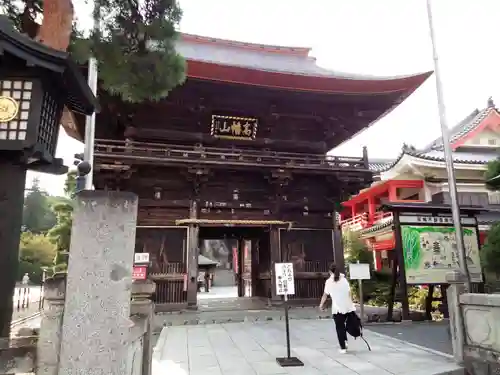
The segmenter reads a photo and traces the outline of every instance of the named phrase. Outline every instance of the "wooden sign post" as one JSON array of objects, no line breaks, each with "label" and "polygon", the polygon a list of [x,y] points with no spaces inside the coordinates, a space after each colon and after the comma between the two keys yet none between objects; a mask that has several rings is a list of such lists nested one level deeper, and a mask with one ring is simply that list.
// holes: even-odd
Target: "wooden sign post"
[{"label": "wooden sign post", "polygon": [[303,362],[296,357],[291,357],[289,322],[289,316],[288,295],[295,295],[293,263],[275,263],[275,271],[277,294],[284,296],[285,321],[287,356],[285,357],[276,358],[277,363],[282,367],[297,367],[304,366]]}]

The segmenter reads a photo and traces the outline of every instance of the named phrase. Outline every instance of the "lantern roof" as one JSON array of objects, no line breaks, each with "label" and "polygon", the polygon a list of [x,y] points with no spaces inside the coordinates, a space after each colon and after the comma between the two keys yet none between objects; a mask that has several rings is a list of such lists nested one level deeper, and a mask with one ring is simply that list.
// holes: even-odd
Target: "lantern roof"
[{"label": "lantern roof", "polygon": [[85,115],[90,115],[95,112],[99,112],[99,104],[96,97],[92,92],[85,79],[76,63],[71,58],[69,53],[51,48],[23,34],[16,31],[11,21],[5,16],[0,16],[0,55],[9,54],[21,60],[26,61],[26,65],[30,67],[37,67],[53,74],[60,88],[64,90],[65,102],[66,107],[72,111]]}]

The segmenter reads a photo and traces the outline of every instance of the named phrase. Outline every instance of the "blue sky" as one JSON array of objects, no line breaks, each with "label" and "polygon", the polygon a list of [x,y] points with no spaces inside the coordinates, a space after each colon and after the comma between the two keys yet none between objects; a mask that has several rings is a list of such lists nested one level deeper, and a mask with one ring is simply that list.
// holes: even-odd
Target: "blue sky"
[{"label": "blue sky", "polygon": [[[426,0],[310,0],[306,2],[297,0],[179,0],[184,12],[181,28],[182,32],[249,42],[296,46],[310,46],[318,64],[329,69],[362,74],[393,75],[416,73],[433,69],[432,55],[426,11]],[[500,107],[500,52],[498,48],[498,16],[500,12],[500,0],[459,1],[455,0],[433,0],[434,16],[449,124],[453,125],[477,107],[485,107],[488,96],[493,96]],[[396,157],[403,143],[422,146],[440,135],[434,76],[431,77],[423,86],[394,111],[361,134],[337,148],[334,153],[341,155],[361,155],[361,147],[367,145],[370,157]],[[70,165],[74,154],[84,146],[62,133],[58,145],[58,157],[64,157]],[[42,188],[54,194],[62,194],[64,177],[40,175]],[[90,5],[85,5],[83,0],[74,0],[76,12],[82,25],[90,27]]]}]

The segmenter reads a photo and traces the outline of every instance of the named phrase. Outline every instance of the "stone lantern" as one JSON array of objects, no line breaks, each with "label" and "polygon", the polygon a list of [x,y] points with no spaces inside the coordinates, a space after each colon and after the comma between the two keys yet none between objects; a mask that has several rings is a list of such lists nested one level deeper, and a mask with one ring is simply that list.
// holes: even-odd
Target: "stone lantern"
[{"label": "stone lantern", "polygon": [[0,242],[2,246],[0,253],[0,335],[4,337],[9,333],[12,310],[12,297],[17,276],[19,241],[27,170],[56,174],[65,174],[68,169],[55,155],[61,119],[64,108],[85,115],[91,115],[98,107],[97,101],[76,64],[71,60],[68,54],[48,47],[16,31],[8,19],[2,16],[0,20],[0,213]]}]

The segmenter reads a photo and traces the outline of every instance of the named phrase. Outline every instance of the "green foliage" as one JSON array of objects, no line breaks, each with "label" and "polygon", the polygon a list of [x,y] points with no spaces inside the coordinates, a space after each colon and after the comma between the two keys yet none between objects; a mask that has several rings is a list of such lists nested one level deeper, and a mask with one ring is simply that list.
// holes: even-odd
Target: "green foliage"
[{"label": "green foliage", "polygon": [[486,187],[490,190],[491,190],[495,191],[500,190],[500,178],[495,178],[499,176],[500,176],[500,158],[495,159],[495,160],[488,162],[487,167],[487,169],[484,176],[485,180]]},{"label": "green foliage", "polygon": [[64,191],[66,195],[66,196],[71,198],[74,196],[76,189],[76,180],[77,172],[78,171],[74,170],[73,171],[69,171],[66,176],[66,178],[64,186]]},{"label": "green foliage", "polygon": [[87,63],[88,59],[91,54],[92,44],[91,40],[85,37],[84,33],[80,29],[79,31],[78,27],[76,20],[73,24],[73,29],[72,31],[70,44],[68,48],[68,52],[70,53],[72,58],[78,63],[83,65]]},{"label": "green foliage", "polygon": [[498,275],[500,274],[500,222],[497,222],[492,226],[488,232],[486,240],[481,250],[481,262],[483,267],[486,272]]},{"label": "green foliage", "polygon": [[[408,298],[409,304],[411,309],[416,310],[424,311],[426,307],[425,306],[426,299],[430,289],[426,288],[408,287]],[[439,287],[434,287],[433,297],[437,298],[441,298],[441,292]],[[432,301],[432,309],[438,309],[441,304],[442,306],[442,301]]]},{"label": "green foliage", "polygon": [[[18,270],[19,278],[28,273],[32,282],[40,282],[42,275],[42,267],[46,267],[49,276],[57,272],[64,272],[67,267],[67,256],[70,245],[73,207],[71,200],[65,197],[58,197],[50,196],[40,190],[38,180],[34,179],[30,192],[25,199],[24,220],[24,231],[21,235],[20,248],[20,257]],[[65,193],[69,196],[74,196],[76,172],[69,172],[65,184]]]},{"label": "green foliage", "polygon": [[[118,95],[125,101],[138,102],[149,100],[158,100],[166,97],[171,90],[185,80],[185,60],[175,51],[176,30],[183,15],[177,0],[95,0],[99,8],[101,31],[86,38],[75,22],[73,26],[71,43],[68,49],[76,61],[83,63],[87,61],[92,51],[99,63],[99,78],[104,88],[113,94]],[[0,0],[0,11],[8,15],[18,29],[33,38],[37,35],[39,26],[35,21],[41,19],[43,0]]]},{"label": "green foliage", "polygon": [[100,63],[99,68],[104,88],[113,94],[119,95],[125,100],[131,102],[140,102],[146,100],[158,100],[167,96],[169,91],[185,80],[185,60],[175,51],[176,28],[181,20],[182,12],[176,0],[143,0],[142,2],[125,0],[96,0],[100,7],[100,13],[103,17],[101,34],[92,36],[94,54]]},{"label": "green foliage", "polygon": [[[53,266],[51,269],[51,273],[65,272],[67,268],[68,255],[70,248],[71,238],[72,222],[73,204],[70,199],[62,197],[53,197],[53,202],[52,209],[56,216],[56,223],[47,235],[50,240],[56,247],[56,253],[53,259]],[[76,189],[76,171],[70,171],[67,175],[64,188],[65,194],[69,197],[73,197]]]},{"label": "green foliage", "polygon": [[21,234],[20,247],[20,258],[18,270],[18,280],[21,280],[24,274],[28,273],[32,282],[39,283],[42,277],[42,267],[51,266],[56,253],[56,249],[53,243],[44,234],[34,234],[30,232],[24,232]]},{"label": "green foliage", "polygon": [[[357,262],[370,264],[372,279],[363,281],[363,298],[365,303],[377,306],[386,306],[389,300],[391,280],[391,276],[383,272],[377,272],[373,271],[373,254],[367,247],[365,243],[356,232],[346,232],[343,237],[344,251],[346,263],[355,263]],[[357,280],[350,280],[353,299],[359,302],[359,285]]]},{"label": "green foliage", "polygon": [[35,233],[43,233],[50,229],[56,223],[56,218],[49,205],[48,195],[44,192],[40,190],[38,179],[34,179],[30,191],[25,198],[23,213],[23,229]]},{"label": "green foliage", "polygon": [[31,38],[35,38],[39,29],[39,25],[36,21],[42,16],[43,4],[43,0],[26,0],[22,1],[4,0],[0,0],[0,9],[1,13],[7,15],[12,21],[17,29],[25,33]]},{"label": "green foliage", "polygon": [[70,245],[73,207],[71,201],[66,201],[54,205],[53,210],[57,218],[57,222],[54,226],[47,234],[49,238],[56,247],[58,254],[65,253],[69,252]]},{"label": "green foliage", "polygon": [[345,258],[348,263],[354,263],[359,261],[361,263],[368,263],[372,264],[373,260],[373,255],[368,249],[364,241],[360,238],[356,232],[347,231],[343,235],[343,241]]}]

